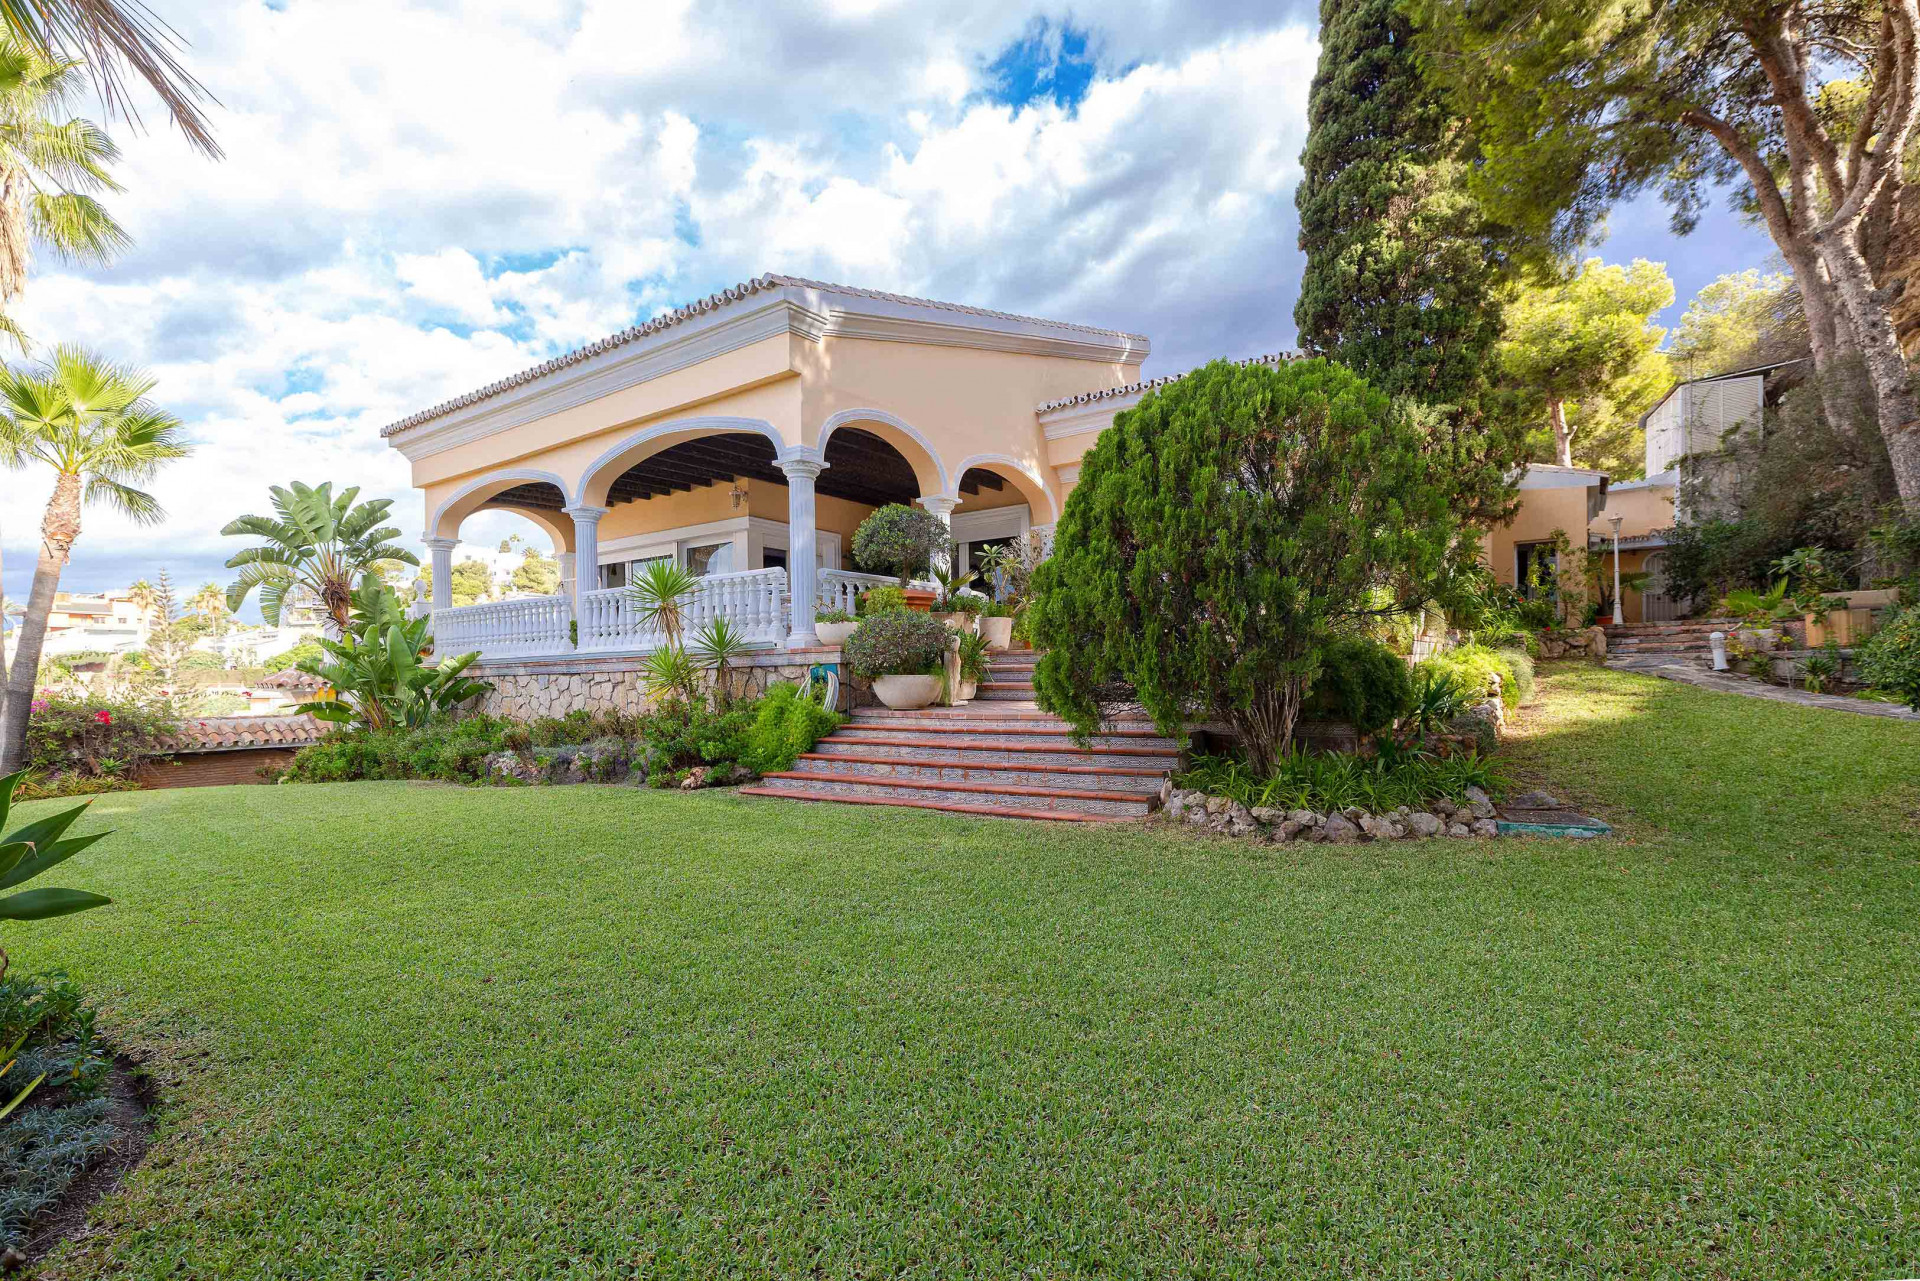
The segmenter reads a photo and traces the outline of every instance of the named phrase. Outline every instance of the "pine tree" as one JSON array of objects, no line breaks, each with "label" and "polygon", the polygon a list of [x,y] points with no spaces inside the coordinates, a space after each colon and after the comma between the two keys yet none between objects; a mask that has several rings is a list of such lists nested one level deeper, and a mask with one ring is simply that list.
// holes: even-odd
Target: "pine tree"
[{"label": "pine tree", "polygon": [[1462,183],[1463,165],[1453,155],[1455,128],[1446,106],[1413,61],[1410,26],[1392,0],[1322,0],[1321,57],[1309,98],[1309,138],[1302,158],[1305,175],[1296,193],[1302,250],[1308,257],[1295,313],[1300,350],[1340,361],[1380,391],[1451,409],[1428,418],[1445,439],[1463,510],[1481,519],[1501,514],[1512,502],[1507,476],[1524,449],[1524,427],[1490,382],[1494,348],[1501,336],[1501,289],[1509,274],[1507,244]]}]

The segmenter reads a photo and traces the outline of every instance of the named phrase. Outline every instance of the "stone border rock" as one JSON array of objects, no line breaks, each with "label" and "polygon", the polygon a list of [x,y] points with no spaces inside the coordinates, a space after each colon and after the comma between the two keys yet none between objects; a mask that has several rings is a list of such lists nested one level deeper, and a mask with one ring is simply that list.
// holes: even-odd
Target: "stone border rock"
[{"label": "stone border rock", "polygon": [[1196,790],[1173,788],[1170,783],[1164,791],[1161,813],[1166,820],[1218,834],[1268,843],[1301,841],[1346,844],[1380,840],[1421,839],[1438,837],[1491,839],[1501,835],[1492,798],[1479,788],[1467,788],[1465,803],[1439,799],[1427,811],[1401,807],[1387,814],[1372,814],[1354,807],[1324,812],[1246,806],[1237,801]]}]

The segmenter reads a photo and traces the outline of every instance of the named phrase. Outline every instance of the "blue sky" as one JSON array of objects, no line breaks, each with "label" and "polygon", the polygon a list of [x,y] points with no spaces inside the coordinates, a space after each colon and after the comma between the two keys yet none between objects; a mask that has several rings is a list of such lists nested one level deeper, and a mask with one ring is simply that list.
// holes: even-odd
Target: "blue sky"
[{"label": "blue sky", "polygon": [[[1155,344],[1149,375],[1289,347],[1300,266],[1293,201],[1315,48],[1312,7],[1226,0],[1200,8],[1115,0],[1095,12],[993,0],[834,0],[774,7],[719,0],[380,3],[376,0],[153,0],[191,43],[190,64],[223,102],[214,118],[228,157],[217,164],[192,155],[165,126],[121,134],[125,191],[113,205],[138,243],[111,269],[79,270],[42,260],[17,315],[40,342],[78,341],[155,372],[160,401],[186,420],[198,451],[155,486],[172,519],[149,531],[93,509],[63,585],[87,591],[170,570],[177,582],[227,581],[222,523],[265,505],[269,483],[329,479],[395,499],[396,524],[412,540],[422,516],[403,461],[379,440],[381,424],[759,272],[779,271],[1144,332]],[[1769,264],[1771,244],[1721,207],[1678,242],[1652,199],[1615,211],[1603,257],[1665,260],[1684,302],[1720,273]],[[0,539],[7,596],[25,595],[47,476],[0,472]],[[478,545],[533,527],[496,515],[462,531]]]}]

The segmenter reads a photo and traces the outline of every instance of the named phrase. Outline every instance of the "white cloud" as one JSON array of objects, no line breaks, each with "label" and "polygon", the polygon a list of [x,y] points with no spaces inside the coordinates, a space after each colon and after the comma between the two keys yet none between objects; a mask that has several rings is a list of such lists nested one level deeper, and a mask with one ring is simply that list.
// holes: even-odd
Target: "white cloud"
[{"label": "white cloud", "polygon": [[[1027,3],[830,3],[821,8],[599,2],[400,6],[369,0],[224,0],[178,15],[197,71],[226,104],[215,119],[227,160],[196,158],[167,128],[128,138],[117,209],[140,244],[111,270],[80,273],[43,264],[18,315],[39,339],[80,341],[155,371],[161,401],[185,416],[199,452],[157,482],[173,517],[161,537],[91,511],[77,573],[129,578],[166,557],[208,566],[232,551],[216,531],[234,513],[265,508],[268,483],[329,477],[398,499],[399,523],[411,536],[421,517],[402,462],[377,436],[381,424],[760,270],[783,270],[1149,332],[1161,372],[1207,356],[1272,350],[1291,338],[1293,186],[1315,49],[1310,30],[1250,4],[1179,13],[1149,0],[1109,5],[1092,40],[1101,72],[1073,112],[1043,101],[1016,110],[983,101],[987,62],[1041,12]],[[41,502],[42,478],[0,474],[10,592],[16,593]]]}]

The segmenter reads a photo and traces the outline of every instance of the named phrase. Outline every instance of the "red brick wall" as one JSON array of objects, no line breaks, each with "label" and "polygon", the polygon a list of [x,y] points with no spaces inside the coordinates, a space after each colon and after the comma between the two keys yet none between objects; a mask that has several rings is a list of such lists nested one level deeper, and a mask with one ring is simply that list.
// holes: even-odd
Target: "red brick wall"
[{"label": "red brick wall", "polygon": [[168,788],[262,783],[257,771],[265,765],[283,769],[290,764],[295,754],[292,748],[258,748],[186,754],[151,765],[142,773],[141,784],[148,788]]}]

